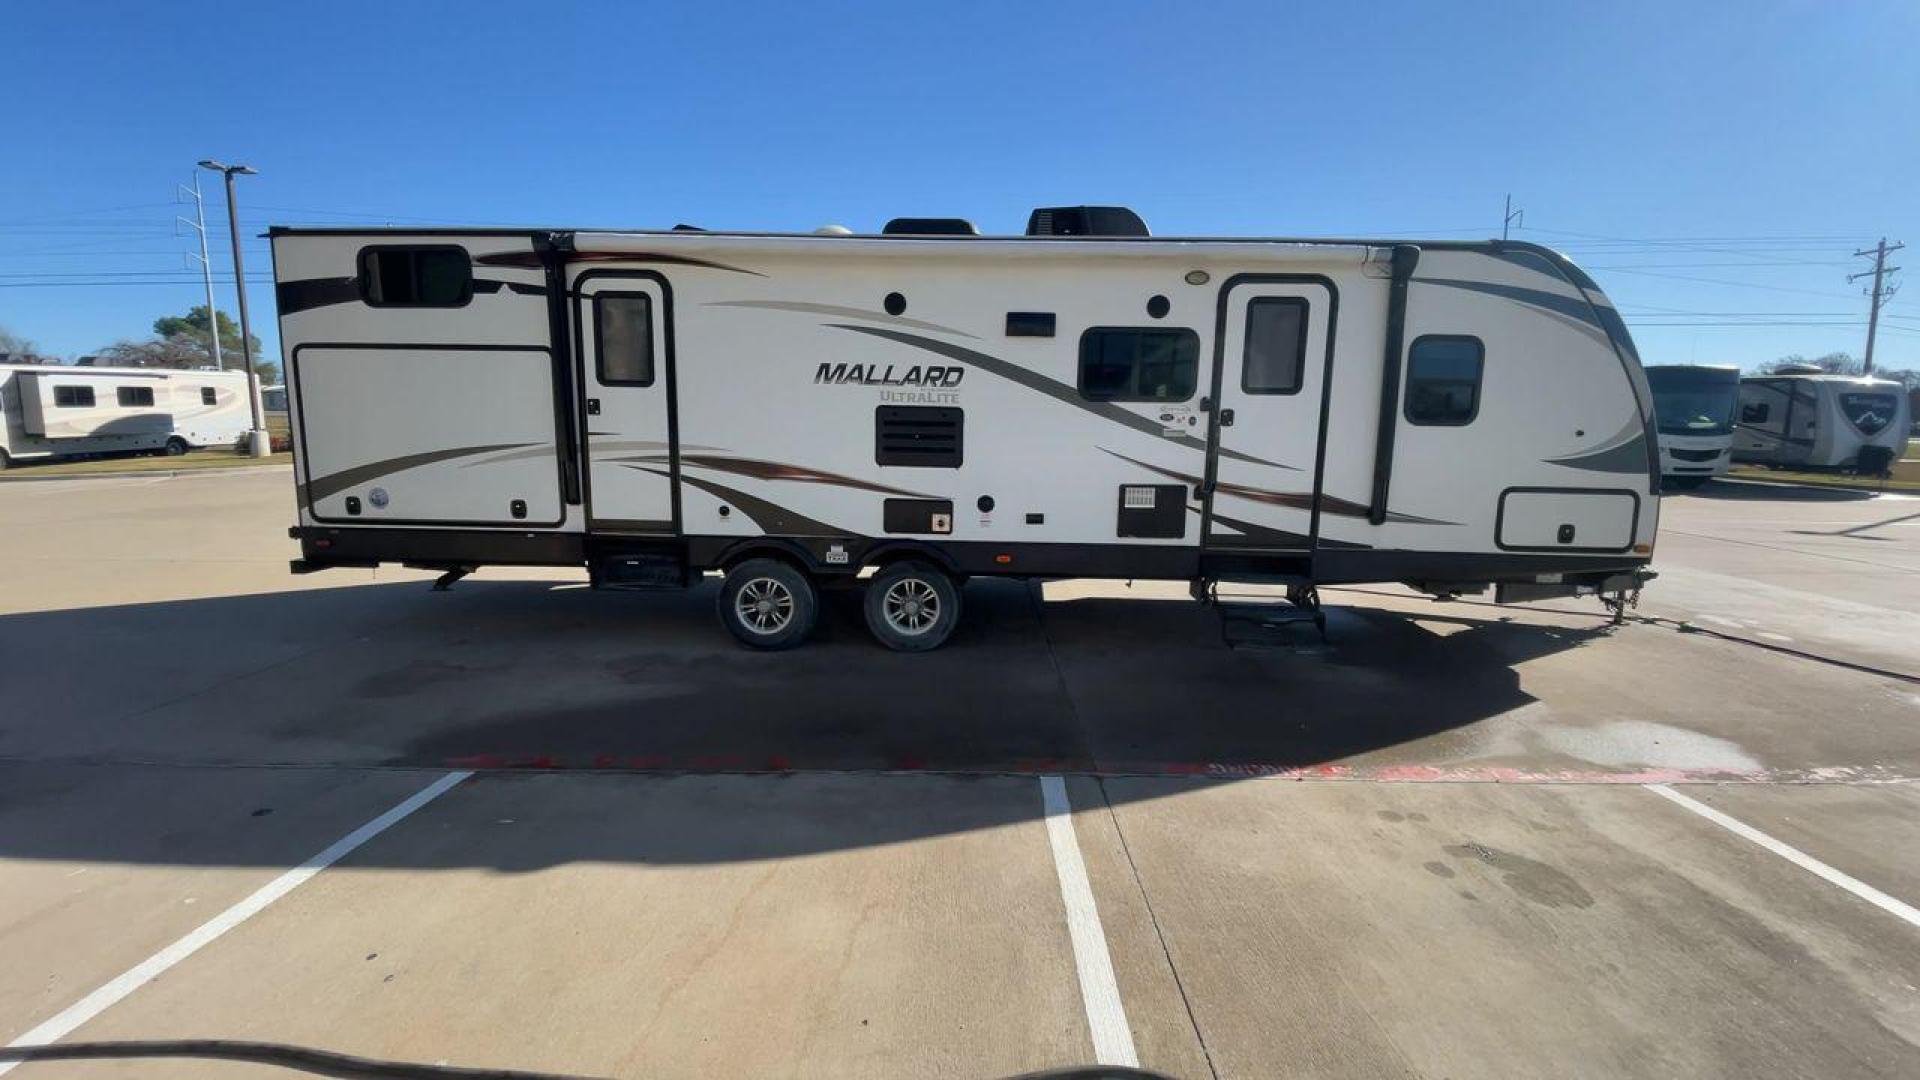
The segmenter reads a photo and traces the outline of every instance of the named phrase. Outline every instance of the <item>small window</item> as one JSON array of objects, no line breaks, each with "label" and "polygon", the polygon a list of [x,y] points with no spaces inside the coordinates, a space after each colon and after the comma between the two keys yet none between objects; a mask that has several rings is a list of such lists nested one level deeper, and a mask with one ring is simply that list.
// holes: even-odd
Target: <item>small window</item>
[{"label": "small window", "polygon": [[876,407],[876,461],[877,465],[940,468],[959,468],[963,462],[964,414],[962,408],[923,406],[882,406]]},{"label": "small window", "polygon": [[1741,410],[1740,422],[1746,424],[1760,424],[1767,422],[1770,412],[1770,403],[1763,402],[1743,403]]},{"label": "small window", "polygon": [[1181,401],[1192,397],[1197,383],[1199,341],[1195,332],[1184,329],[1094,328],[1085,331],[1080,341],[1078,387],[1083,398],[1104,401]]},{"label": "small window", "polygon": [[1308,303],[1305,299],[1288,297],[1258,297],[1248,303],[1241,385],[1244,392],[1256,394],[1294,394],[1301,390],[1308,323]]},{"label": "small window", "polygon": [[640,293],[603,294],[594,296],[593,307],[598,377],[601,384],[647,386],[654,382],[653,342],[650,295]]},{"label": "small window", "polygon": [[370,305],[380,307],[459,307],[469,303],[473,290],[471,265],[467,252],[456,245],[430,247],[374,247],[363,249],[360,255],[359,282],[362,298]]},{"label": "small window", "polygon": [[152,407],[154,403],[154,393],[151,387],[129,387],[124,386],[116,388],[117,404],[122,407]]},{"label": "small window", "polygon": [[200,390],[200,397],[203,405],[211,406],[216,404],[216,392],[214,387],[202,387]]},{"label": "small window", "polygon": [[55,406],[61,408],[89,408],[95,406],[95,395],[94,388],[90,386],[81,386],[63,385],[55,387]]},{"label": "small window", "polygon": [[1475,418],[1484,363],[1484,346],[1478,338],[1464,336],[1426,336],[1415,340],[1410,350],[1405,408],[1406,419],[1414,425],[1465,426]]}]

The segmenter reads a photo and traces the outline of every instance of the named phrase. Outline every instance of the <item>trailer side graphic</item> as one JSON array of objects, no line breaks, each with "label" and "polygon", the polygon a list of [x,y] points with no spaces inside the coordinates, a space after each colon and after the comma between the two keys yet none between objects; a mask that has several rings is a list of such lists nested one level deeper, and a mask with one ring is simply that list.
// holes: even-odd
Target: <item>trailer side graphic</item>
[{"label": "trailer side graphic", "polygon": [[1519,244],[1118,238],[278,229],[271,232],[298,473],[300,570],[395,561],[460,573],[487,563],[584,565],[599,587],[670,587],[722,570],[721,618],[747,644],[775,647],[803,639],[819,587],[866,582],[875,634],[895,648],[929,648],[950,633],[967,575],[1096,576],[1190,580],[1202,597],[1220,580],[1280,581],[1309,605],[1315,583],[1403,580],[1442,595],[1496,585],[1504,599],[1635,587],[1652,552],[1658,485],[1651,396],[1623,325],[1592,281],[1552,252]]}]

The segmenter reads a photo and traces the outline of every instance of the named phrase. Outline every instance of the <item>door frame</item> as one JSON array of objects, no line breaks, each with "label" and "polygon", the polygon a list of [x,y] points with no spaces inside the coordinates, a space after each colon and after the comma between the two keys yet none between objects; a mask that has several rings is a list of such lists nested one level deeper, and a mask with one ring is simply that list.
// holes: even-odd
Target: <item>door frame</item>
[{"label": "door frame", "polygon": [[[1309,273],[1239,273],[1226,278],[1217,289],[1213,368],[1207,398],[1209,405],[1202,497],[1202,517],[1199,544],[1201,553],[1223,546],[1215,542],[1212,530],[1221,434],[1220,414],[1228,328],[1227,320],[1235,288],[1268,284],[1320,286],[1326,290],[1328,298],[1325,336],[1312,481],[1312,498],[1306,554],[1310,557],[1318,548],[1324,468],[1338,320],[1339,288],[1328,275]],[[1275,556],[1299,556],[1298,549],[1274,549]]]},{"label": "door frame", "polygon": [[[583,522],[587,533],[621,530],[597,530],[592,491],[591,437],[586,409],[589,387],[589,374],[584,344],[593,293],[583,290],[588,282],[602,279],[651,281],[660,290],[664,372],[659,384],[666,403],[671,536],[683,535],[681,504],[681,475],[677,404],[677,379],[675,358],[674,303],[670,281],[656,270],[597,268],[581,271],[565,288],[571,333],[576,392],[574,406],[579,445]],[[594,343],[597,358],[599,342]]]}]

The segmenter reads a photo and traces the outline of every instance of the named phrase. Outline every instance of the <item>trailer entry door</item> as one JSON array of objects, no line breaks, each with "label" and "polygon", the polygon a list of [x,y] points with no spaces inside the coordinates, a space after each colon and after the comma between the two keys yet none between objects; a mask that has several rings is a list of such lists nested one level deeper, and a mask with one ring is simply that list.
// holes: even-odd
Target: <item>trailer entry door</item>
[{"label": "trailer entry door", "polygon": [[673,429],[670,291],[664,278],[651,271],[595,268],[576,272],[573,290],[576,334],[582,374],[581,427],[585,438],[586,498],[589,526],[600,531],[672,535],[678,527],[677,454]]},{"label": "trailer entry door", "polygon": [[1204,541],[1206,549],[1258,552],[1307,552],[1315,534],[1314,504],[1335,292],[1326,278],[1300,275],[1249,275],[1228,280],[1221,295],[1211,421],[1215,437]]}]

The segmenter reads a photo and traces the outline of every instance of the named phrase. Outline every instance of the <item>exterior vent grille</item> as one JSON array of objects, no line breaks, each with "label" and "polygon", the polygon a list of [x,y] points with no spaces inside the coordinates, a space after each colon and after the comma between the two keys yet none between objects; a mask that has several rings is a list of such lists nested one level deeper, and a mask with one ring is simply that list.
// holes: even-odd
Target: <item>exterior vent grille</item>
[{"label": "exterior vent grille", "polygon": [[1702,462],[1715,460],[1722,455],[1723,451],[1719,449],[1699,450],[1674,448],[1669,451],[1672,456],[1679,460]]},{"label": "exterior vent grille", "polygon": [[962,408],[921,406],[879,406],[876,410],[876,463],[882,466],[904,466],[942,468],[958,468],[962,464],[964,415]]}]

